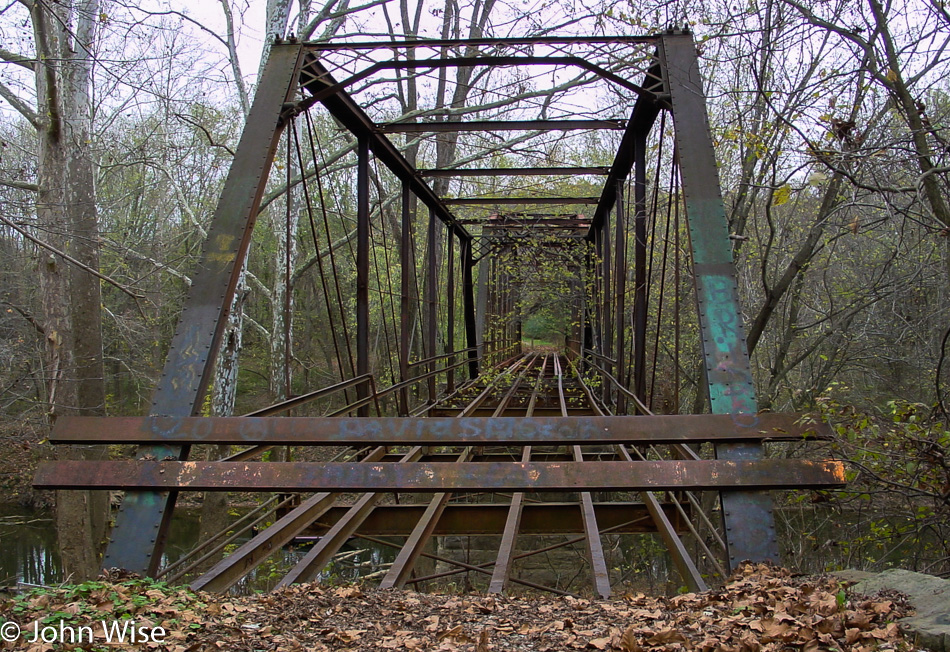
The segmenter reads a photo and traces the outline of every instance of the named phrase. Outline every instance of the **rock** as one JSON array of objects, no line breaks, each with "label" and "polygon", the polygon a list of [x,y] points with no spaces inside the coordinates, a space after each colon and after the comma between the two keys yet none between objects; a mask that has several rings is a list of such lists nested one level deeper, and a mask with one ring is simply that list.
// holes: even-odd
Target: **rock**
[{"label": "rock", "polygon": [[[893,569],[864,578],[853,578],[860,580],[849,590],[855,594],[870,595],[883,590],[895,590],[907,595],[916,612],[914,616],[900,620],[900,624],[907,634],[917,645],[936,652],[950,652],[950,581],[920,573],[898,569]],[[836,575],[847,580],[841,573]]]}]

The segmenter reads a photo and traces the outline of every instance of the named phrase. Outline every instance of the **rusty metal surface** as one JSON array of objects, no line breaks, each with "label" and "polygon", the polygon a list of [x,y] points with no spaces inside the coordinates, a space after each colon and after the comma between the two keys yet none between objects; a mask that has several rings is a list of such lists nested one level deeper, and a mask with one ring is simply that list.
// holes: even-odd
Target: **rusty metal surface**
[{"label": "rusty metal surface", "polygon": [[655,490],[745,488],[767,489],[831,487],[844,486],[844,468],[841,462],[793,460],[596,462],[469,463],[462,466],[451,462],[387,463],[327,463],[293,462],[274,464],[265,462],[81,461],[62,460],[43,463],[38,470],[33,484],[39,488],[141,488],[161,490],[284,491],[308,487],[336,491],[390,491],[411,492],[519,490],[540,491],[593,491],[650,489]]},{"label": "rusty metal surface", "polygon": [[[507,503],[475,503],[449,502],[432,532],[432,536],[497,535],[504,533],[511,505]],[[539,502],[531,499],[522,501],[519,534],[524,536],[584,533],[583,525],[576,502]],[[428,507],[425,503],[379,504],[359,527],[358,533],[374,536],[407,537]],[[647,533],[656,531],[646,507],[640,502],[612,501],[593,503],[598,524],[601,528],[616,534]],[[316,522],[301,532],[299,536],[319,536],[325,533],[346,514],[348,507],[336,505],[327,510]],[[669,503],[659,503],[663,512],[671,523],[681,523],[678,532],[688,532],[679,519],[676,505]]]},{"label": "rusty metal surface", "polygon": [[[792,441],[831,435],[829,427],[822,423],[805,423],[801,414],[764,413],[760,414],[540,417],[491,417],[497,407],[486,407],[487,417],[470,416],[463,420],[449,417],[411,418],[394,417],[366,418],[285,417],[277,419],[262,417],[60,417],[50,436],[50,441],[57,444],[102,443],[191,443],[295,445],[427,444],[434,445],[503,444],[592,444],[631,443],[676,444],[685,442],[760,440]],[[558,406],[549,409],[560,411]]]},{"label": "rusty metal surface", "polygon": [[377,123],[376,128],[383,133],[415,133],[524,131],[542,130],[548,131],[587,130],[623,130],[627,124],[622,120],[537,120],[479,121],[419,122]]},{"label": "rusty metal surface", "polygon": [[[511,564],[515,551],[517,537],[522,528],[521,524],[523,516],[524,492],[515,492],[512,497],[502,534],[502,538],[496,558],[489,586],[489,593],[502,593],[510,578]],[[525,447],[522,452],[521,462],[529,462],[531,457],[531,447]]]},{"label": "rusty metal surface", "polygon": [[[610,581],[599,528],[590,492],[581,492],[580,497],[580,506],[585,535],[587,549],[591,564],[592,577],[595,591],[602,599],[609,599],[611,592]],[[583,454],[579,445],[572,448],[575,461],[583,465]]]}]

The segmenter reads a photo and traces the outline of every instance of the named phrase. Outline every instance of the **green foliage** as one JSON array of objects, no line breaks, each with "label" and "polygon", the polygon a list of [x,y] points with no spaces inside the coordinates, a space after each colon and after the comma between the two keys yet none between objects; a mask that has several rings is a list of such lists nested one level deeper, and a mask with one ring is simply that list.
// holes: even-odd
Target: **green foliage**
[{"label": "green foliage", "polygon": [[950,432],[945,421],[925,405],[896,400],[887,403],[886,409],[877,414],[860,411],[839,401],[835,395],[848,389],[835,386],[817,401],[821,414],[833,427],[835,435],[827,452],[846,463],[848,486],[842,491],[822,492],[790,499],[798,521],[812,541],[809,557],[820,563],[823,570],[850,567],[879,569],[896,566],[938,574],[950,572]]}]

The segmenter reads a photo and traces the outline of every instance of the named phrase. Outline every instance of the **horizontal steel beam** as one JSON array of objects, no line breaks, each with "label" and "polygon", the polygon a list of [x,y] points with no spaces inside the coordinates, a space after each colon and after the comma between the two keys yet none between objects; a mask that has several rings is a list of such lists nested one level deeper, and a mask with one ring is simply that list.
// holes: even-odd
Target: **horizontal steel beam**
[{"label": "horizontal steel beam", "polygon": [[572,491],[778,489],[829,488],[845,486],[844,464],[832,461],[778,460],[731,461],[716,460],[678,461],[527,463],[364,463],[258,462],[95,461],[63,460],[42,463],[35,474],[33,487],[47,489],[140,489],[198,491],[297,491],[302,490],[432,492],[495,491]]},{"label": "horizontal steel beam", "polygon": [[305,48],[321,51],[354,50],[394,50],[418,48],[473,47],[527,45],[577,45],[650,44],[658,42],[660,37],[656,35],[619,35],[615,36],[572,36],[501,37],[470,39],[410,39],[394,41],[318,42],[305,42]]},{"label": "horizontal steel beam", "polygon": [[[491,503],[450,503],[445,508],[432,534],[438,536],[467,535],[499,535],[503,532],[509,508],[509,504]],[[578,502],[524,502],[518,535],[578,534],[584,531]],[[408,536],[427,507],[426,503],[415,504],[379,505],[360,527],[358,533],[375,536]],[[657,531],[644,504],[632,502],[595,502],[594,507],[599,527],[612,533],[644,533]],[[348,507],[338,506],[330,509],[310,528],[301,534],[315,536],[321,535],[346,514]],[[679,522],[676,505],[663,503],[663,511],[672,524]],[[683,533],[687,527],[681,524]]]},{"label": "horizontal steel beam", "polygon": [[375,128],[382,133],[424,133],[447,132],[487,132],[510,131],[560,131],[583,130],[622,130],[626,128],[626,120],[513,120],[507,121],[455,121],[377,123]]},{"label": "horizontal steel beam", "polygon": [[528,218],[519,219],[507,218],[483,218],[481,219],[464,219],[459,222],[464,225],[479,225],[486,228],[501,229],[519,229],[527,227],[532,229],[543,228],[587,228],[590,224],[590,218],[548,218],[544,219]]},{"label": "horizontal steel beam", "polygon": [[610,173],[610,167],[513,167],[509,168],[465,168],[443,169],[419,169],[419,175],[427,177],[463,177],[486,176],[549,176],[562,175],[566,176],[589,175],[597,175],[604,176]]},{"label": "horizontal steel beam", "polygon": [[[470,240],[470,234],[462,227],[433,190],[419,177],[414,168],[397,148],[387,138],[376,131],[373,122],[358,103],[336,82],[320,61],[312,59],[306,61],[301,75],[303,79],[310,75],[310,79],[301,83],[315,96],[324,95],[321,101],[327,110],[352,133],[359,138],[366,138],[370,149],[382,163],[388,167],[400,180],[407,184],[414,195],[429,208],[463,240]],[[324,93],[328,87],[339,87],[332,93]]]},{"label": "horizontal steel beam", "polygon": [[564,205],[587,204],[597,204],[600,199],[592,197],[552,197],[548,198],[540,197],[509,197],[501,198],[470,197],[466,198],[460,198],[444,199],[443,203],[447,205],[511,205],[534,204],[553,204]]},{"label": "horizontal steel beam", "polygon": [[136,443],[148,444],[171,443],[301,445],[491,445],[613,444],[617,443],[670,444],[708,441],[721,442],[728,441],[793,440],[828,436],[831,429],[824,423],[801,423],[801,414],[764,413],[757,415],[686,415],[555,417],[470,417],[463,420],[445,417],[427,418],[388,417],[370,418],[284,417],[201,417],[175,418],[155,416],[133,417],[59,417],[49,439],[56,444]]}]

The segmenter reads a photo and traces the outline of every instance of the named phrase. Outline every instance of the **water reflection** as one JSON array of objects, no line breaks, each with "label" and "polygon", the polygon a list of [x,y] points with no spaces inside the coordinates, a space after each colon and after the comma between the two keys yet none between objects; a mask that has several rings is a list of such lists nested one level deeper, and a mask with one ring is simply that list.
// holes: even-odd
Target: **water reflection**
[{"label": "water reflection", "polygon": [[0,505],[0,586],[9,586],[19,582],[31,584],[51,584],[61,581],[60,562],[52,513]]},{"label": "water reflection", "polygon": [[[54,515],[51,511],[37,511],[16,506],[0,505],[0,586],[23,584],[52,585],[62,581]],[[368,542],[353,541],[343,546],[341,553],[319,576],[319,581],[335,583],[350,582],[386,569],[396,556],[397,549]],[[310,550],[314,542],[308,541],[283,548],[232,589],[232,593],[247,593],[269,590]],[[169,539],[163,558],[162,567],[175,563],[197,544],[200,528],[199,513],[193,510],[176,509]],[[234,542],[231,547],[236,547],[251,537],[249,535]],[[182,582],[190,581],[192,577],[185,577]]]},{"label": "water reflection", "polygon": [[[28,509],[14,505],[0,505],[0,586],[11,586],[18,583],[25,584],[50,585],[63,581],[53,512]],[[177,510],[174,517],[172,533],[163,558],[163,565],[173,563],[194,546],[199,532],[198,515],[184,510]]]}]

